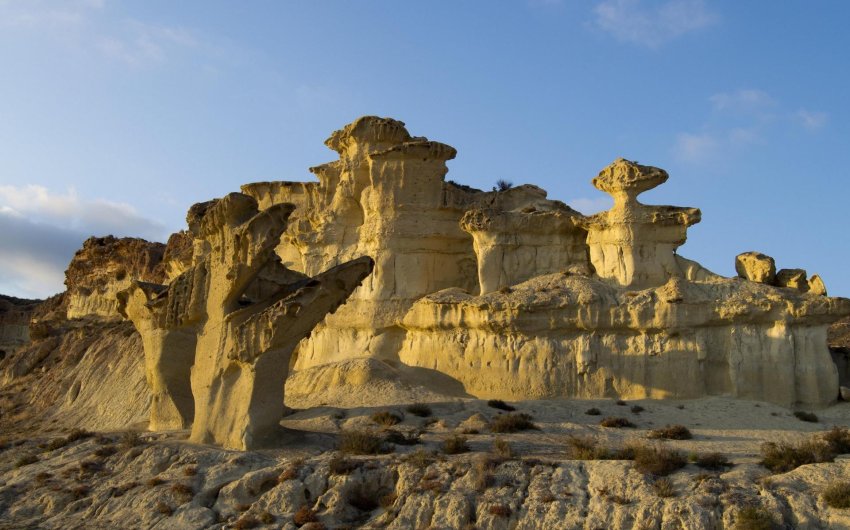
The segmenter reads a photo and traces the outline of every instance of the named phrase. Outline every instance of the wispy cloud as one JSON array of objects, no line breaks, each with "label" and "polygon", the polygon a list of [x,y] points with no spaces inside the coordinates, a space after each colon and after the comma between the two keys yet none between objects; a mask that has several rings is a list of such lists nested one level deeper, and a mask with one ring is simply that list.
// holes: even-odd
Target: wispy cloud
[{"label": "wispy cloud", "polygon": [[756,89],[741,89],[736,91],[719,93],[712,95],[709,99],[715,110],[720,111],[753,112],[759,112],[776,104],[776,100],[764,91]]},{"label": "wispy cloud", "polygon": [[794,114],[794,117],[801,126],[810,131],[814,131],[820,129],[825,126],[828,120],[828,114],[824,112],[818,112],[801,109]]},{"label": "wispy cloud", "polygon": [[133,67],[161,63],[167,58],[168,52],[173,51],[178,48],[193,48],[199,45],[198,38],[187,28],[145,24],[135,21],[129,21],[127,25],[127,30],[120,35],[101,36],[97,38],[96,46],[104,55]]},{"label": "wispy cloud", "polygon": [[710,158],[716,154],[719,143],[718,139],[713,135],[709,133],[681,133],[676,136],[674,149],[678,158],[691,162],[701,161]]},{"label": "wispy cloud", "polygon": [[669,0],[659,3],[640,0],[606,0],[596,5],[594,10],[596,27],[610,34],[620,41],[632,43],[652,48],[656,48],[667,42],[687,34],[707,27],[717,22],[719,17],[708,9],[703,0]]}]

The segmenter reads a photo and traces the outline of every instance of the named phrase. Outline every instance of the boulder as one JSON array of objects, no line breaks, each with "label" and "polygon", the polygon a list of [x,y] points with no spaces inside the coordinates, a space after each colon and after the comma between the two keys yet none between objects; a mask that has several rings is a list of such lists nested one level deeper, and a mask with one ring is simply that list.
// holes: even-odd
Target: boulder
[{"label": "boulder", "polygon": [[802,269],[780,269],[776,275],[776,286],[795,289],[801,292],[807,292],[809,289],[809,285],[807,279],[807,272]]},{"label": "boulder", "polygon": [[739,254],[735,259],[735,268],[739,277],[750,281],[771,285],[776,281],[776,266],[773,258],[759,252],[752,251]]}]

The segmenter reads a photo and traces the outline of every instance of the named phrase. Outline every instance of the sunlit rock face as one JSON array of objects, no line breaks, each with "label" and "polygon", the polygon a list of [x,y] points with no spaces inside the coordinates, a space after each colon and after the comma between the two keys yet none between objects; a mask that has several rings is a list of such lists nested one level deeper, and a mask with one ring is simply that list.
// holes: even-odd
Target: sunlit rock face
[{"label": "sunlit rock face", "polygon": [[326,144],[339,153],[341,159],[312,169],[319,183],[261,183],[243,186],[243,192],[255,196],[263,208],[282,201],[299,204],[277,250],[283,260],[308,273],[361,253],[376,257],[376,273],[354,293],[350,301],[299,345],[296,370],[363,356],[435,371],[460,383],[467,394],[484,397],[522,398],[563,396],[680,397],[731,395],[784,403],[826,404],[838,396],[837,373],[826,346],[826,326],[850,312],[850,301],[827,297],[821,278],[777,274],[773,260],[764,255],[740,256],[736,265],[742,278],[724,278],[677,254],[690,226],[702,220],[698,208],[643,205],[637,195],[664,183],[670,177],[664,170],[618,158],[591,181],[594,187],[614,197],[612,209],[588,217],[546,197],[546,191],[531,185],[484,193],[445,181],[446,161],[455,155],[453,148],[410,135],[400,121],[366,116],[334,133]]}]

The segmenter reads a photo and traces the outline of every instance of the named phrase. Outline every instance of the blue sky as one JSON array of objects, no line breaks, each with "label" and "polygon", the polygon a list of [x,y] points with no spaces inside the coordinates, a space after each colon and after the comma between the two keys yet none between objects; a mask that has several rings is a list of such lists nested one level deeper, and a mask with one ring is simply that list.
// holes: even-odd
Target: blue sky
[{"label": "blue sky", "polygon": [[735,254],[755,249],[776,257],[778,268],[800,267],[822,275],[831,294],[850,296],[847,155],[850,144],[850,38],[846,29],[850,6],[848,2],[705,2],[697,0],[331,1],[238,1],[0,0],[0,293],[41,297],[62,290],[63,268],[86,236],[112,233],[162,240],[181,227],[189,205],[239,189],[241,183],[263,180],[312,180],[306,168],[335,158],[321,143],[332,131],[364,114],[390,116],[406,122],[411,133],[447,143],[459,149],[447,178],[487,190],[498,179],[537,184],[587,214],[608,207],[606,198],[589,180],[619,155],[664,168],[672,175],[667,184],[642,196],[644,202],[701,207],[704,216],[680,251],[718,273],[732,275]]}]

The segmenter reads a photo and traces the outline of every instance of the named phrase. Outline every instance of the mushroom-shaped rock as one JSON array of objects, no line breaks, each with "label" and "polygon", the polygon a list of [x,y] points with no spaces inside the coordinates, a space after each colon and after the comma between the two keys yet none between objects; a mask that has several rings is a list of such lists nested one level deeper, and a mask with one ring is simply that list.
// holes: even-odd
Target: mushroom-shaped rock
[{"label": "mushroom-shaped rock", "polygon": [[588,243],[591,262],[599,276],[614,280],[622,286],[645,288],[662,285],[672,276],[686,276],[682,263],[676,257],[675,250],[685,242],[687,228],[700,221],[701,215],[699,209],[669,206],[648,206],[637,202],[637,195],[666,181],[668,177],[666,172],[658,168],[641,165],[621,158],[601,171],[592,182],[597,188],[610,194],[615,199],[613,208],[586,218],[583,222],[588,231]]},{"label": "mushroom-shaped rock", "polygon": [[750,281],[771,285],[774,284],[776,277],[776,266],[773,258],[759,252],[752,251],[739,254],[735,259],[735,268],[739,277]]}]

